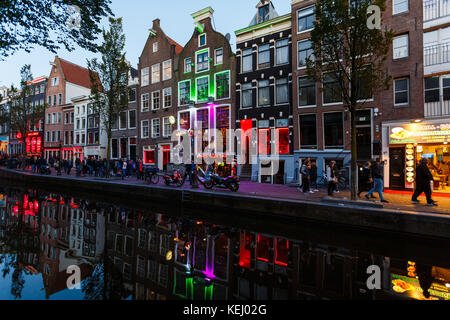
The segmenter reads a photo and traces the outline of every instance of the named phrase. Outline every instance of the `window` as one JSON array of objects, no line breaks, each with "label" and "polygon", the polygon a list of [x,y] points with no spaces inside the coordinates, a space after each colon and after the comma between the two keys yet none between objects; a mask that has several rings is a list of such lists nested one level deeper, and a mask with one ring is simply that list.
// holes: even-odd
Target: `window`
[{"label": "window", "polygon": [[158,64],[156,64],[152,66],[152,83],[156,83],[160,81],[160,65]]},{"label": "window", "polygon": [[158,118],[156,119],[152,119],[152,138],[156,138],[160,137],[160,119]]},{"label": "window", "polygon": [[398,14],[403,12],[407,12],[409,9],[409,0],[393,0],[393,15]]},{"label": "window", "polygon": [[127,115],[126,111],[121,111],[119,115],[119,129],[122,130],[126,129],[127,127]]},{"label": "window", "polygon": [[203,34],[199,35],[199,47],[205,46],[206,44],[206,34]]},{"label": "window", "polygon": [[153,44],[153,53],[157,52],[158,50],[158,43],[156,42],[154,43]]},{"label": "window", "polygon": [[450,79],[449,75],[444,75],[442,79],[443,85],[443,100],[446,101],[450,100]]},{"label": "window", "polygon": [[47,114],[47,124],[51,124],[51,114]]},{"label": "window", "polygon": [[276,64],[278,65],[285,64],[289,63],[289,41],[288,39],[284,39],[282,40],[276,41]]},{"label": "window", "polygon": [[196,63],[197,61],[196,67],[196,71],[197,73],[207,71],[209,70],[209,50],[208,50],[197,53],[196,54]]},{"label": "window", "polygon": [[218,65],[223,64],[223,48],[220,48],[215,50],[215,64]]},{"label": "window", "polygon": [[299,77],[298,81],[299,91],[299,107],[314,106],[316,106],[316,83],[308,77]]},{"label": "window", "polygon": [[314,61],[314,58],[312,46],[312,42],[310,40],[306,40],[304,41],[298,42],[298,68],[302,68],[306,67],[306,59],[309,58]]},{"label": "window", "polygon": [[242,55],[242,72],[248,72],[253,70],[253,52],[252,48],[248,48],[250,49],[243,50]]},{"label": "window", "polygon": [[310,115],[300,115],[299,118],[300,140],[300,149],[317,149],[317,128],[316,117],[315,113]]},{"label": "window", "polygon": [[58,105],[61,105],[62,103],[62,94],[58,94]]},{"label": "window", "polygon": [[242,100],[241,104],[241,108],[247,108],[252,107],[253,101],[253,96],[252,83],[245,83],[247,84],[242,84],[241,89]]},{"label": "window", "polygon": [[56,95],[53,95],[53,105],[56,106]]},{"label": "window", "polygon": [[144,138],[148,138],[149,136],[149,121],[147,120],[143,120],[141,123],[141,137]]},{"label": "window", "polygon": [[147,234],[146,230],[140,229],[139,228],[138,237],[138,247],[140,248],[144,248],[145,250],[147,243]]},{"label": "window", "polygon": [[184,64],[184,73],[190,73],[192,70],[192,58],[186,58]]},{"label": "window", "polygon": [[425,78],[425,103],[435,102],[439,102],[440,100],[440,80],[439,76],[434,76],[436,77],[429,77]]},{"label": "window", "polygon": [[130,88],[129,93],[129,101],[127,102],[131,103],[136,101],[136,88]]},{"label": "window", "polygon": [[149,111],[149,94],[147,93],[148,94],[143,94],[141,97],[142,104],[141,109],[142,112],[145,112]]},{"label": "window", "polygon": [[209,94],[209,77],[203,77],[197,79],[197,84],[196,88],[197,90],[197,101],[204,101],[208,100]]},{"label": "window", "polygon": [[169,117],[164,117],[163,120],[163,137],[169,137],[171,134],[171,125],[169,121]]},{"label": "window", "polygon": [[142,257],[138,256],[137,259],[137,275],[140,277],[145,277],[145,259]]},{"label": "window", "polygon": [[147,86],[149,83],[149,69],[148,67],[141,70],[141,86]]},{"label": "window", "polygon": [[48,105],[51,105],[51,96],[48,96]]},{"label": "window", "polygon": [[230,72],[228,71],[226,72],[220,73],[215,75],[216,86],[216,99],[220,99],[229,98],[230,96]]},{"label": "window", "polygon": [[163,81],[171,79],[172,75],[172,60],[168,60],[163,62]]},{"label": "window", "polygon": [[270,67],[270,44],[266,44],[264,45],[260,45],[258,48],[258,69]]},{"label": "window", "polygon": [[323,75],[323,103],[326,104],[338,103],[342,102],[342,98],[341,91],[339,84],[337,80],[337,74],[328,73]]},{"label": "window", "polygon": [[276,79],[276,104],[284,104],[289,102],[289,97],[288,82],[288,78],[283,78],[279,79]]},{"label": "window", "polygon": [[360,100],[368,100],[373,99],[373,91],[371,87],[369,85],[369,81],[367,80],[367,76],[372,74],[372,68],[368,67],[367,67],[365,72],[361,74],[357,80],[358,82],[358,86],[357,99]]},{"label": "window", "polygon": [[57,86],[59,81],[59,78],[57,77],[53,78],[52,79],[52,86]]},{"label": "window", "polygon": [[298,11],[298,32],[304,32],[306,31],[314,28],[315,15],[314,11],[314,7],[308,7],[310,8],[303,9]]},{"label": "window", "polygon": [[113,159],[117,159],[118,157],[118,139],[112,139],[111,142],[111,149],[112,155],[111,155]]},{"label": "window", "polygon": [[406,57],[410,56],[409,55],[409,37],[407,33],[406,35],[402,35],[394,38],[393,43],[393,55],[394,53],[393,59],[398,59]]},{"label": "window", "polygon": [[187,105],[191,99],[190,98],[190,81],[188,80],[189,81],[184,81],[179,83],[179,105]]},{"label": "window", "polygon": [[163,89],[163,107],[166,108],[171,107],[172,101],[172,88],[165,88],[167,89]]},{"label": "window", "polygon": [[325,149],[341,149],[344,147],[343,136],[343,112],[335,112],[333,113],[324,113],[324,141]]},{"label": "window", "polygon": [[153,281],[156,282],[157,280],[157,262],[153,260],[148,260],[149,264],[148,265],[148,278]]},{"label": "window", "polygon": [[152,92],[152,110],[159,110],[160,108],[160,91],[154,91],[156,92]]},{"label": "window", "polygon": [[266,106],[270,105],[270,90],[269,81],[267,80],[263,80],[258,82],[258,106]]}]

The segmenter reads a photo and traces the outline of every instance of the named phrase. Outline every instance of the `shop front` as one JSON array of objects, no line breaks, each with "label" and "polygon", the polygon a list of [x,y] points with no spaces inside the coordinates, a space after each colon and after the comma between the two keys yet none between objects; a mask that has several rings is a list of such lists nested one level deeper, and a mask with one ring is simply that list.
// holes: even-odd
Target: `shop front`
[{"label": "shop front", "polygon": [[40,157],[42,156],[42,136],[41,132],[32,132],[28,133],[25,139],[25,144],[26,152],[27,156],[31,157],[35,156]]},{"label": "shop front", "polygon": [[385,171],[385,187],[394,190],[401,190],[412,191],[415,187],[416,168],[422,158],[427,158],[429,168],[434,180],[433,187],[433,192],[450,194],[450,119],[443,121],[442,119],[439,121],[425,121],[417,120],[411,123],[393,123],[385,126],[386,138],[387,144],[383,144],[383,151],[384,159],[388,161],[388,165]]},{"label": "shop front", "polygon": [[8,149],[9,137],[7,136],[0,136],[0,154],[6,154],[8,153]]}]

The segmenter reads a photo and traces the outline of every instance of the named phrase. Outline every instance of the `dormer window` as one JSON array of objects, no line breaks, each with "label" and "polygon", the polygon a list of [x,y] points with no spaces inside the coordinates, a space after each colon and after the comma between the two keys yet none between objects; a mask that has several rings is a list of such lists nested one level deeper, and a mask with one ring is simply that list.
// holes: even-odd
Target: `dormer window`
[{"label": "dormer window", "polygon": [[259,8],[258,9],[258,23],[262,23],[269,20],[269,5],[265,5]]}]

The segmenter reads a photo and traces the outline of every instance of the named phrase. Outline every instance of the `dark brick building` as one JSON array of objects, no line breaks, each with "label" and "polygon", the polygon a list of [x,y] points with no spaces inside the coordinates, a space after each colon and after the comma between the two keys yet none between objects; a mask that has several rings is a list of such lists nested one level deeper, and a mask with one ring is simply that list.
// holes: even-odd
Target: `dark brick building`
[{"label": "dark brick building", "polygon": [[[213,9],[209,7],[192,14],[196,26],[190,39],[179,55],[176,76],[178,83],[178,98],[176,102],[178,106],[177,124],[176,128],[180,130],[201,129],[203,138],[202,145],[196,144],[195,152],[197,161],[201,162],[202,152],[209,146],[210,153],[218,162],[222,163],[227,151],[226,136],[227,130],[234,129],[235,114],[233,110],[235,103],[235,75],[234,71],[236,67],[235,57],[227,37],[214,30],[212,23]],[[223,138],[222,146],[219,146],[215,136],[216,132],[221,132]]]},{"label": "dark brick building", "polygon": [[[291,14],[279,16],[271,1],[260,1],[257,6],[257,13],[248,27],[235,32],[237,37],[237,58],[236,71],[237,75],[236,92],[236,111],[237,119],[236,126],[244,132],[253,131],[245,141],[245,150],[253,150],[251,144],[257,143],[256,150],[252,155],[246,155],[246,159],[241,159],[240,163],[246,162],[241,168],[241,176],[262,182],[282,184],[289,182],[294,179],[293,161],[293,133],[291,85],[292,81],[291,46]],[[275,131],[279,135],[276,139]],[[251,137],[254,133],[258,137]],[[266,174],[262,171],[263,166],[265,170]]]},{"label": "dark brick building", "polygon": [[172,148],[171,136],[173,128],[171,122],[175,119],[176,111],[176,103],[177,99],[176,82],[173,69],[177,67],[177,54],[181,53],[182,47],[166,35],[160,26],[160,19],[155,19],[149,36],[139,59],[140,91],[139,125],[140,129],[139,155],[143,160],[145,164],[156,164],[160,169],[164,169],[170,161],[170,156]]}]

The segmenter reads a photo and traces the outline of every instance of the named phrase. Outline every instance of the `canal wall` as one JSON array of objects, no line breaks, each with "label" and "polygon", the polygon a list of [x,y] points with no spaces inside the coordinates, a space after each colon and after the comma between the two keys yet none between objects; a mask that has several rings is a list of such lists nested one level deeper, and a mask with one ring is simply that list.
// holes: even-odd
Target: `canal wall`
[{"label": "canal wall", "polygon": [[125,199],[129,201],[135,199],[141,203],[170,205],[175,208],[180,206],[194,210],[200,210],[205,218],[210,214],[224,214],[232,221],[243,215],[256,219],[271,221],[288,221],[293,223],[307,221],[336,227],[343,226],[363,230],[380,231],[380,237],[383,232],[407,234],[426,237],[450,239],[450,219],[448,215],[386,209],[375,207],[362,206],[352,202],[332,202],[326,201],[320,202],[272,199],[255,196],[214,191],[209,191],[202,189],[181,189],[174,187],[156,186],[141,184],[128,184],[111,181],[39,175],[34,175],[24,172],[0,168],[0,181],[19,183],[31,188],[47,187],[58,193],[65,192],[69,193],[74,190],[83,190],[83,193],[94,196],[99,195],[116,200]]}]

